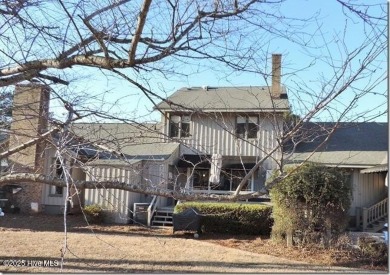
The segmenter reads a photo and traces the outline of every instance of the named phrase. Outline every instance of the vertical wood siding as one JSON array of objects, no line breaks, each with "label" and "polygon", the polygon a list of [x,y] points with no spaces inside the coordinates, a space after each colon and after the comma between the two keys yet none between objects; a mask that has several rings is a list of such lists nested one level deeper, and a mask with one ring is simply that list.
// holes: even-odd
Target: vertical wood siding
[{"label": "vertical wood siding", "polygon": [[[241,156],[264,157],[266,153],[273,149],[277,144],[276,140],[278,125],[274,125],[274,121],[261,115],[260,117],[259,130],[257,139],[242,140],[235,137],[236,114],[230,113],[232,114],[217,114],[213,115],[209,114],[195,115],[191,115],[191,137],[181,139],[180,141],[200,152],[208,154],[220,154],[223,156]],[[164,134],[169,135],[169,121],[165,120]],[[275,157],[280,153],[278,152],[273,155]],[[281,123],[279,120],[277,123]]]},{"label": "vertical wood siding", "polygon": [[353,199],[349,213],[352,215],[355,215],[356,207],[369,207],[377,203],[387,197],[387,189],[385,185],[385,173],[377,173],[361,174],[359,169],[354,169],[352,176]]},{"label": "vertical wood siding", "polygon": [[[168,173],[166,170],[167,165],[162,161],[143,161],[130,166],[95,166],[90,166],[85,180],[115,180],[127,182],[136,183],[140,185],[145,184],[153,184],[157,185],[168,182],[164,180]],[[105,211],[108,220],[117,223],[128,223],[131,218],[134,203],[145,202],[149,199],[146,196],[136,193],[123,190],[113,189],[86,189],[84,197],[85,205],[98,204],[102,206]]]}]

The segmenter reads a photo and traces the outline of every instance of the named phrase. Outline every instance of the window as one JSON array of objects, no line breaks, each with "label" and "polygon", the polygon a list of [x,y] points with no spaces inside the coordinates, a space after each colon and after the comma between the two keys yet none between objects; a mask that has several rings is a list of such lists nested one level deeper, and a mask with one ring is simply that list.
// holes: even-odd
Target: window
[{"label": "window", "polygon": [[185,138],[190,136],[190,116],[186,116],[182,115],[183,116],[173,115],[175,116],[171,116],[170,123],[169,131],[169,135],[170,137],[181,138]]},{"label": "window", "polygon": [[[56,158],[53,158],[53,164],[52,166],[53,172],[52,172],[54,180],[55,179],[63,179],[64,177],[64,170],[62,165],[60,159]],[[55,186],[53,184],[50,188],[50,195],[63,195],[63,187]]]},{"label": "window", "polygon": [[[237,169],[223,169],[221,175],[221,181],[219,185],[213,188],[214,190],[235,191],[241,181],[249,170]],[[242,191],[250,191],[251,187],[251,179],[249,179],[244,185],[242,189]]]},{"label": "window", "polygon": [[195,169],[193,172],[193,189],[202,190],[206,190],[208,189],[209,177],[209,169]]},{"label": "window", "polygon": [[245,139],[257,138],[258,126],[258,117],[254,116],[238,116],[236,119],[236,133],[237,137]]}]

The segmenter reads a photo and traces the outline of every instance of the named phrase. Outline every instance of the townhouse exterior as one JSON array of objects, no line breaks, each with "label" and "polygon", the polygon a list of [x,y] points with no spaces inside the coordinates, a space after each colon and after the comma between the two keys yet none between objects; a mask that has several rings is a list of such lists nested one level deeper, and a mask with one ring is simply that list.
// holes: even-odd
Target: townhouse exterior
[{"label": "townhouse exterior", "polygon": [[[75,123],[69,128],[69,140],[61,140],[67,149],[65,157],[60,157],[58,146],[59,137],[55,135],[45,143],[38,143],[10,156],[7,160],[2,160],[4,173],[15,171],[38,172],[54,178],[62,178],[66,167],[73,180],[99,181],[108,180],[132,183],[164,189],[192,193],[202,192],[220,194],[232,193],[246,174],[261,159],[279,145],[279,137],[283,130],[283,116],[291,110],[286,90],[281,84],[281,55],[272,55],[272,86],[252,87],[195,87],[179,89],[156,107],[161,113],[161,122],[153,124],[96,123]],[[371,213],[387,207],[386,184],[387,170],[374,170],[375,166],[382,163],[387,152],[387,134],[382,130],[387,124],[363,132],[355,149],[348,147],[357,128],[351,127],[332,139],[333,143],[312,155],[310,161],[351,169],[351,180],[354,186],[353,201],[350,213],[358,225],[365,219],[364,229],[380,217],[371,218]],[[55,214],[61,213],[66,203],[73,212],[85,205],[99,203],[105,210],[108,222],[127,223],[138,221],[137,214],[145,209],[149,212],[148,223],[158,209],[171,208],[176,202],[174,198],[165,198],[112,189],[98,189],[76,190],[71,188],[67,194],[65,189],[45,184],[21,184],[23,190],[18,194],[16,202],[22,211],[30,211],[33,205],[35,210]],[[4,149],[19,146],[49,129],[47,122],[48,114],[49,90],[36,84],[17,86],[14,99],[15,109],[22,110],[18,118],[18,112],[14,112],[14,119],[9,130],[0,135]],[[263,190],[268,177],[277,166],[277,162],[289,154],[291,163],[298,163],[307,159],[307,155],[316,148],[315,143],[302,142],[292,155],[277,148],[261,165],[244,186],[242,193]],[[378,136],[381,146],[368,150],[361,149],[370,141],[361,138],[370,131]],[[335,141],[338,145],[337,150],[329,150]],[[382,211],[381,217],[388,214]]]}]

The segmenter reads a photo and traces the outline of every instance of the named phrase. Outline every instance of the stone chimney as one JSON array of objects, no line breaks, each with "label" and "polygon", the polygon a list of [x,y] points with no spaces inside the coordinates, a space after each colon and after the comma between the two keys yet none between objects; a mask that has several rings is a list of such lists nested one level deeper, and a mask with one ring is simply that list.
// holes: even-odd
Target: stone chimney
[{"label": "stone chimney", "polygon": [[[48,117],[50,93],[50,89],[46,86],[35,83],[21,84],[16,86],[14,93],[12,115],[12,120],[10,129],[9,146],[10,149],[22,145],[46,131],[48,127]],[[38,143],[9,156],[9,162],[12,172],[44,173],[45,153],[46,142],[42,141]],[[41,204],[41,200],[43,185],[34,183],[15,183],[21,185],[23,189],[15,197],[17,202],[17,206],[21,208],[22,212],[30,212],[32,202],[35,206]]]},{"label": "stone chimney", "polygon": [[273,54],[272,57],[272,81],[271,94],[272,98],[280,98],[281,92],[281,61],[282,55],[280,54]]}]

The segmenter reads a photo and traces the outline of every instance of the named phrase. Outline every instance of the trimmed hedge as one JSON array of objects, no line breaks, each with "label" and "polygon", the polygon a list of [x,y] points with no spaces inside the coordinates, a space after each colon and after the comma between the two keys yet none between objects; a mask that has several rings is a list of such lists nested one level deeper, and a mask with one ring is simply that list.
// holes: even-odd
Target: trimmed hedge
[{"label": "trimmed hedge", "polygon": [[174,212],[179,213],[189,208],[195,208],[201,216],[202,231],[210,233],[221,233],[244,234],[269,236],[270,234],[273,221],[271,217],[272,211],[272,207],[268,205],[260,204],[225,203],[211,202],[187,202],[176,205]]}]

